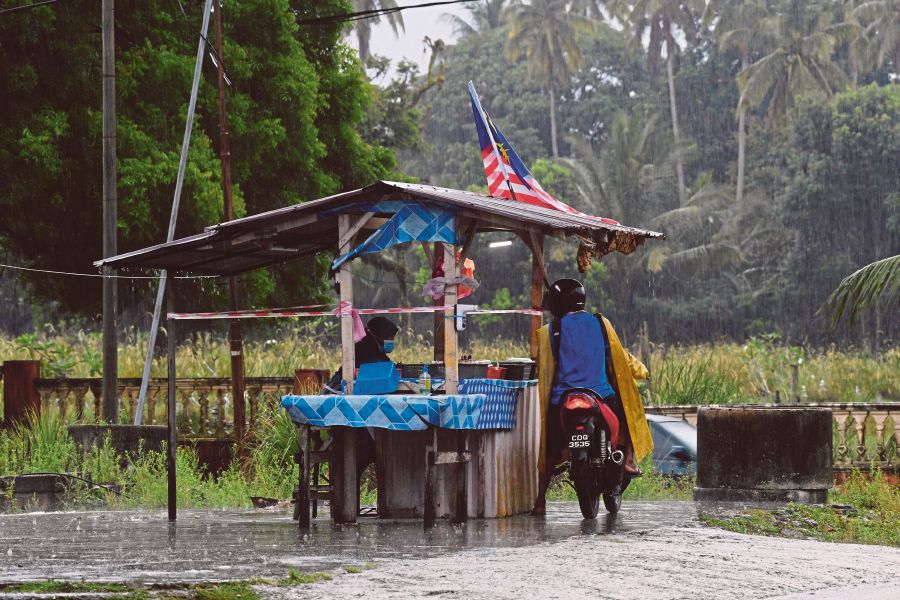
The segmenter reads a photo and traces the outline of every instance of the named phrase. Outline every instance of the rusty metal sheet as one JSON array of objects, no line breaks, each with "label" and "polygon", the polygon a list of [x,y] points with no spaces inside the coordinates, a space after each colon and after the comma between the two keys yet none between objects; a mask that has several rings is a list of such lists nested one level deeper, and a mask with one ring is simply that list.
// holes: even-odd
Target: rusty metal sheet
[{"label": "rusty metal sheet", "polygon": [[418,184],[381,181],[364,188],[207,227],[202,233],[94,262],[96,267],[109,266],[116,268],[153,268],[212,275],[232,275],[335,249],[337,242],[337,219],[334,210],[365,200],[406,199],[461,208],[466,216],[474,219],[480,230],[528,230],[556,235],[577,235],[596,244],[598,256],[614,250],[629,253],[646,239],[664,239],[661,233],[601,221],[477,193]]}]

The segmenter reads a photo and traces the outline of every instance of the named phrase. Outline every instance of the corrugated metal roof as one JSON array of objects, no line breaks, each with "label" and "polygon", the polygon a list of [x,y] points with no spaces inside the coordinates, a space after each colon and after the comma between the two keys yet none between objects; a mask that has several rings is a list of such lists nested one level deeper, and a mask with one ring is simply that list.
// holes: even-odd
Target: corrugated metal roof
[{"label": "corrugated metal roof", "polygon": [[230,275],[257,269],[337,247],[337,217],[334,211],[361,201],[398,200],[415,200],[460,208],[463,216],[474,219],[479,230],[530,230],[553,235],[579,235],[610,244],[615,248],[615,240],[631,240],[631,248],[647,239],[665,239],[661,233],[614,224],[473,192],[436,187],[427,185],[380,181],[364,188],[207,227],[203,233],[95,262],[97,267],[106,265],[116,268],[155,268],[214,275]]}]

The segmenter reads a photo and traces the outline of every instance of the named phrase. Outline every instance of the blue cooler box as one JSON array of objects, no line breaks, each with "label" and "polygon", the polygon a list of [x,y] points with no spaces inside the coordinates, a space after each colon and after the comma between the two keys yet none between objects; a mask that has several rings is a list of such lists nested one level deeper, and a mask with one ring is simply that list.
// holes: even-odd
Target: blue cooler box
[{"label": "blue cooler box", "polygon": [[353,391],[353,395],[367,395],[392,393],[398,390],[400,378],[400,374],[394,363],[388,361],[384,362],[370,363],[361,364],[354,384]]}]

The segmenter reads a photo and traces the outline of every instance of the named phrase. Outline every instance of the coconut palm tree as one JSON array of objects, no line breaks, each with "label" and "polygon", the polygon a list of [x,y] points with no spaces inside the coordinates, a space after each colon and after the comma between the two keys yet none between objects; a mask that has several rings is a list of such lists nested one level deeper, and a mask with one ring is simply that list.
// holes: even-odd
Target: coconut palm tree
[{"label": "coconut palm tree", "polygon": [[829,29],[834,16],[829,10],[834,5],[825,5],[824,0],[785,0],[778,11],[763,19],[759,26],[779,41],[778,45],[769,53],[740,72],[737,77],[740,94],[738,112],[757,108],[767,103],[767,116],[772,123],[806,94],[820,93],[830,97],[846,83],[846,76],[832,60],[836,45],[836,38]]},{"label": "coconut palm tree", "polygon": [[867,67],[881,67],[889,58],[892,62],[894,71],[900,70],[900,0],[869,0],[863,2],[854,8],[851,13],[853,19],[861,28],[860,36],[861,46],[865,49]]},{"label": "coconut palm tree", "polygon": [[649,150],[657,125],[656,115],[643,120],[637,113],[630,114],[623,111],[615,115],[610,127],[610,132],[601,152],[596,152],[588,140],[579,136],[568,136],[573,157],[559,159],[576,174],[578,187],[583,205],[593,214],[608,216],[627,223],[635,223],[647,209],[643,193],[642,179],[653,159]]},{"label": "coconut palm tree", "polygon": [[[704,23],[715,21],[715,33],[720,49],[734,49],[740,57],[742,71],[750,65],[751,52],[757,51],[772,41],[765,30],[760,28],[761,21],[769,15],[765,0],[720,0],[709,4],[704,19]],[[743,201],[745,170],[745,153],[747,133],[746,128],[746,111],[738,111],[738,144],[737,175],[735,199],[738,204]]]},{"label": "coconut palm tree", "polygon": [[579,34],[592,29],[592,21],[568,11],[568,0],[534,0],[528,4],[519,4],[513,7],[512,19],[507,46],[507,58],[513,62],[524,56],[527,62],[529,75],[537,81],[549,96],[551,131],[551,148],[554,159],[559,156],[556,111],[557,85],[567,85],[571,73],[581,68],[583,57],[577,41]]},{"label": "coconut palm tree", "polygon": [[711,182],[709,176],[701,176],[695,184],[696,189],[683,205],[656,216],[651,222],[651,226],[666,233],[674,241],[652,248],[646,255],[647,270],[659,272],[665,269],[694,273],[714,269],[721,270],[742,260],[740,245],[741,239],[734,239],[732,228],[724,228],[732,213],[729,195],[724,187]]},{"label": "coconut palm tree", "polygon": [[858,314],[874,306],[886,307],[900,302],[900,254],[874,262],[865,266],[843,279],[840,284],[825,302],[824,310],[830,313],[833,325],[837,324],[847,311],[852,325]]},{"label": "coconut palm tree", "polygon": [[[360,60],[364,69],[368,63],[370,55],[371,26],[381,21],[381,16],[371,18],[361,19],[354,22],[353,28],[357,36]],[[353,0],[353,8],[355,12],[367,11],[371,10],[396,8],[398,6],[396,0]],[[395,34],[399,36],[399,31],[405,31],[404,23],[400,11],[383,15]]]},{"label": "coconut palm tree", "polygon": [[446,13],[441,17],[441,21],[449,23],[453,26],[455,34],[460,37],[467,37],[499,28],[505,23],[509,15],[511,4],[510,0],[485,0],[476,4],[465,7],[469,13],[468,20],[454,14]]},{"label": "coconut palm tree", "polygon": [[675,144],[675,157],[679,202],[684,205],[686,188],[683,170],[683,160],[680,149],[682,145],[678,115],[678,110],[674,80],[674,61],[678,46],[676,41],[677,31],[681,32],[690,40],[696,39],[697,29],[697,21],[702,13],[704,4],[699,0],[606,0],[610,13],[631,28],[636,45],[643,47],[646,38],[648,61],[651,73],[657,74],[660,59],[664,47],[666,55],[666,67],[673,137]]}]

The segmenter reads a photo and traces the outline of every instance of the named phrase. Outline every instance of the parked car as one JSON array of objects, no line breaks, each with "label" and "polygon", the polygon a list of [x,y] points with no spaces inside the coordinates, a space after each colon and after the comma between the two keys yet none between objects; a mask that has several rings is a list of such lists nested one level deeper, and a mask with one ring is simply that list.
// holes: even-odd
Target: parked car
[{"label": "parked car", "polygon": [[684,476],[696,473],[697,450],[697,430],[693,425],[681,419],[667,416],[648,414],[646,416],[649,424],[654,445],[653,457],[654,469],[658,474],[669,476]]}]

